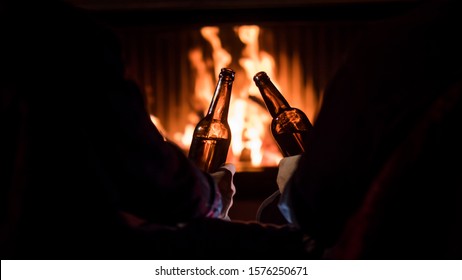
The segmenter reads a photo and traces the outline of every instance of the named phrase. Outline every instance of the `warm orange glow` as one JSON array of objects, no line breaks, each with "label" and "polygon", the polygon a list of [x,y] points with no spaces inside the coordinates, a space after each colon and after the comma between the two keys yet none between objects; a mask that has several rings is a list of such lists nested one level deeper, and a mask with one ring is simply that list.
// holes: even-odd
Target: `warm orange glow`
[{"label": "warm orange glow", "polygon": [[172,139],[182,148],[187,151],[190,145],[194,128],[199,121],[198,112],[205,114],[212,99],[216,78],[222,68],[229,67],[234,59],[245,72],[236,73],[236,80],[242,80],[234,83],[229,111],[228,120],[232,133],[232,139],[227,161],[235,164],[244,163],[251,166],[276,166],[282,157],[269,131],[269,126],[271,118],[265,107],[260,103],[251,100],[251,96],[255,99],[261,99],[259,91],[253,82],[253,76],[259,71],[266,71],[277,85],[274,70],[274,58],[265,51],[260,50],[259,41],[260,27],[253,25],[247,26],[236,26],[234,30],[236,35],[243,44],[239,57],[233,57],[222,45],[220,37],[220,28],[215,26],[209,26],[201,28],[200,32],[203,38],[209,43],[212,48],[213,74],[208,67],[208,61],[204,58],[202,49],[194,48],[189,51],[189,58],[195,74],[194,101],[194,110],[188,118],[188,122],[183,133],[176,133]]},{"label": "warm orange glow", "polygon": [[214,71],[215,69],[214,77],[218,77],[221,69],[229,66],[231,62],[232,58],[230,54],[222,47],[221,40],[219,37],[219,28],[215,26],[211,27],[212,26],[209,26],[201,28],[201,35],[211,44],[212,48],[212,56],[214,64]]},{"label": "warm orange glow", "polygon": [[[249,26],[245,25],[243,26],[239,26],[235,28],[241,42],[245,44],[245,46],[242,52],[242,56],[239,60],[239,64],[245,69],[248,78],[251,82],[255,74],[260,71],[265,71],[273,79],[273,83],[278,87],[278,83],[274,80],[275,76],[274,72],[275,64],[273,57],[265,51],[260,50],[259,43],[260,28],[254,24]],[[248,90],[248,94],[253,95],[260,96],[259,92],[256,86],[252,83]]]},{"label": "warm orange glow", "polygon": [[[260,71],[264,71],[274,78],[274,60],[271,55],[264,51],[260,50],[259,41],[260,27],[253,25],[244,25],[235,27],[236,34],[244,45],[241,56],[238,61],[241,66],[245,71],[248,80],[251,81],[249,86],[242,95],[245,99],[252,95],[260,99],[260,94],[257,88],[253,82],[253,76]],[[263,114],[259,113],[259,105],[253,102],[246,102],[246,107],[247,117],[244,126],[244,130],[245,148],[250,149],[251,158],[251,162],[253,166],[266,165],[277,165],[282,156],[277,149],[267,149],[263,150],[263,140],[269,140],[264,134],[268,134],[268,126],[271,120],[270,116],[265,111]],[[274,141],[270,136],[270,141]]]}]

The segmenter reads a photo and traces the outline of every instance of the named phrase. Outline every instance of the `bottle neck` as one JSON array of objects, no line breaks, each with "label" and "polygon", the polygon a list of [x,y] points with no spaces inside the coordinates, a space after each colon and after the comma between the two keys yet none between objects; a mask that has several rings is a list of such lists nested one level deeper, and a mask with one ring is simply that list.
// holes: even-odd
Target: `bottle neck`
[{"label": "bottle neck", "polygon": [[228,114],[231,94],[234,77],[234,72],[231,70],[223,70],[220,74],[219,78],[212,100],[208,112],[206,116],[214,120],[219,120],[222,122],[227,123]]},{"label": "bottle neck", "polygon": [[292,108],[291,107],[281,93],[272,82],[265,72],[259,72],[254,76],[254,80],[256,85],[259,89],[259,90],[269,112],[273,118],[277,117],[280,113],[286,109]]}]

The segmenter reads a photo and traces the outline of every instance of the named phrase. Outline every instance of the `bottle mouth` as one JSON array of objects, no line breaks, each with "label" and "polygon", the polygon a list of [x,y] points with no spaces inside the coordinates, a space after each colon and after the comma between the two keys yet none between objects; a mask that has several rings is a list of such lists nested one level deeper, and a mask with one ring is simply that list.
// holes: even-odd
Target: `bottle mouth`
[{"label": "bottle mouth", "polygon": [[253,78],[254,82],[260,82],[265,79],[269,79],[269,78],[266,72],[262,71],[261,71],[257,73],[256,73]]},{"label": "bottle mouth", "polygon": [[235,71],[233,69],[229,68],[222,68],[220,73],[220,77],[223,77],[228,80],[234,80],[235,76]]}]

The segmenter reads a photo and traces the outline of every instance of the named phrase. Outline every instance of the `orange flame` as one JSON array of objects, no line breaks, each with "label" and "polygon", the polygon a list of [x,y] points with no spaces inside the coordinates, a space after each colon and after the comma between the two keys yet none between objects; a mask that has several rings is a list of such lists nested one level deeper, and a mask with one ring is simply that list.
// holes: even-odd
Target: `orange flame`
[{"label": "orange flame", "polygon": [[[236,34],[244,45],[240,56],[237,61],[244,70],[246,83],[239,88],[238,83],[234,83],[228,119],[232,134],[231,148],[227,158],[228,162],[248,162],[253,166],[273,166],[278,164],[282,156],[276,146],[272,137],[268,137],[269,130],[270,116],[266,110],[260,104],[250,100],[249,96],[260,98],[259,92],[253,81],[253,75],[259,71],[264,71],[274,78],[274,59],[267,53],[260,50],[258,42],[260,29],[257,25],[235,27]],[[206,113],[215,87],[214,77],[217,77],[221,69],[230,66],[233,58],[229,52],[223,48],[219,35],[220,31],[219,27],[213,26],[207,26],[200,29],[202,37],[212,46],[212,56],[214,73],[210,73],[207,67],[207,62],[203,56],[201,48],[192,48],[189,53],[189,58],[196,74],[194,95],[195,111]],[[197,114],[192,113],[189,117],[189,123],[183,133],[174,134],[174,141],[186,150],[189,148],[194,128],[199,120]],[[243,78],[235,76],[238,80]]]}]

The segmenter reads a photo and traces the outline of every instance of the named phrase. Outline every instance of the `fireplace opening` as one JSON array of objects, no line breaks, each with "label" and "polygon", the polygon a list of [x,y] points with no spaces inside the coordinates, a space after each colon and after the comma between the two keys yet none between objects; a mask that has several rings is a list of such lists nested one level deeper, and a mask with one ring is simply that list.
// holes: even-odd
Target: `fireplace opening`
[{"label": "fireplace opening", "polygon": [[128,77],[136,82],[145,94],[146,106],[152,120],[165,136],[184,150],[187,155],[194,127],[207,110],[214,90],[220,69],[224,67],[232,68],[236,72],[228,118],[232,132],[232,141],[227,161],[233,163],[237,169],[234,181],[237,191],[230,217],[240,220],[254,220],[258,205],[276,189],[277,164],[282,157],[269,129],[271,118],[252,79],[258,71],[266,71],[291,106],[303,110],[315,127],[324,89],[368,23],[399,14],[410,8],[415,1],[327,1],[322,4],[315,1],[287,1],[288,5],[269,1],[266,5],[256,1],[237,1],[234,6],[189,6],[183,1],[172,1],[166,6],[108,6],[82,6],[90,9],[96,17],[110,26],[119,38]]},{"label": "fireplace opening", "polygon": [[229,67],[236,71],[228,119],[232,133],[232,141],[227,161],[235,164],[238,170],[245,170],[276,166],[282,157],[269,130],[271,118],[252,79],[258,71],[266,71],[270,77],[292,106],[303,110],[314,125],[321,101],[323,89],[358,34],[360,25],[338,26],[326,24],[266,25],[234,24],[236,25],[208,25],[191,28],[181,28],[173,27],[169,29],[152,27],[128,28],[119,30],[129,77],[136,81],[145,93],[147,108],[154,122],[162,131],[165,137],[177,144],[187,153],[189,148],[194,127],[207,110],[212,97],[220,68]]},{"label": "fireplace opening", "polygon": [[236,73],[228,119],[232,130],[232,141],[227,161],[236,165],[238,170],[250,170],[276,166],[282,157],[269,131],[270,116],[252,79],[258,71],[265,71],[276,85],[291,105],[304,111],[314,125],[321,104],[323,90],[349,50],[355,43],[365,25],[370,22],[402,13],[411,7],[415,1],[408,0],[392,1],[388,0],[336,1],[294,0],[282,1],[207,1],[193,2],[180,0],[168,1],[140,1],[68,0],[76,5],[88,10],[114,30],[119,37],[127,70],[127,76],[138,84],[145,95],[147,109],[153,121],[167,138],[178,145],[187,153],[189,149],[193,128],[208,109],[220,69],[224,67],[232,68]]}]

